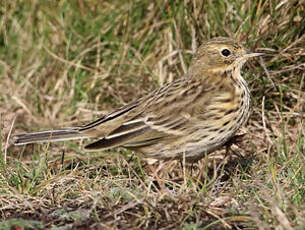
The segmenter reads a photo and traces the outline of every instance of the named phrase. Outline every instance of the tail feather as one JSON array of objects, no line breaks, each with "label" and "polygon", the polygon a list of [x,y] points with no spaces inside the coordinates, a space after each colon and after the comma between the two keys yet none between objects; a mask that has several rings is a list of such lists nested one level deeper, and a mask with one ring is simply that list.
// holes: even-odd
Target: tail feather
[{"label": "tail feather", "polygon": [[88,137],[84,134],[85,133],[80,132],[78,128],[65,128],[67,129],[52,130],[36,132],[30,133],[18,134],[14,136],[14,144],[17,145],[22,145],[31,143],[44,142],[67,141],[65,140],[83,139]]}]

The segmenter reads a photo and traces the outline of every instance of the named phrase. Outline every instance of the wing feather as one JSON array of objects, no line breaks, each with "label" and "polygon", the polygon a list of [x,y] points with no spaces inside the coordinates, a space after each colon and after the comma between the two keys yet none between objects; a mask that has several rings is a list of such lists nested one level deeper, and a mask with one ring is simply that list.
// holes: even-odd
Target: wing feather
[{"label": "wing feather", "polygon": [[126,106],[114,112],[103,118],[84,126],[84,130],[89,129],[103,130],[103,127],[113,127],[113,129],[106,132],[104,136],[95,142],[86,146],[85,149],[105,149],[117,146],[123,146],[129,148],[138,148],[159,142],[166,138],[173,138],[185,135],[185,130],[193,126],[194,119],[192,114],[195,110],[195,100],[200,100],[202,94],[210,90],[209,88],[203,89],[199,82],[185,79],[167,85],[139,101]]}]

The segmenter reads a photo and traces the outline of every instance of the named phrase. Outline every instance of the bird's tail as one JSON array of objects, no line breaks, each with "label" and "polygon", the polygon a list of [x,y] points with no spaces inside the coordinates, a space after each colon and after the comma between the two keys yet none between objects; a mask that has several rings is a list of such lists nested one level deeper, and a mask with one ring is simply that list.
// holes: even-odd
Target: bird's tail
[{"label": "bird's tail", "polygon": [[17,145],[22,145],[31,143],[44,142],[49,142],[62,141],[79,139],[83,139],[88,137],[88,136],[81,132],[78,127],[71,127],[73,128],[69,128],[54,130],[43,131],[30,133],[18,134],[14,136],[14,144]]}]

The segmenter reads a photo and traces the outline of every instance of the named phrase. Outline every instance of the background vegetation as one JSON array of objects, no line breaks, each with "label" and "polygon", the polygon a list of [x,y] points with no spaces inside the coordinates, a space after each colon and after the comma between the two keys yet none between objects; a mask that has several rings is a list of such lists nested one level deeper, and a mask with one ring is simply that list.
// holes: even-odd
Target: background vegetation
[{"label": "background vegetation", "polygon": [[[305,107],[305,0],[228,0],[224,1],[198,0],[131,0],[43,1],[1,0],[0,7],[0,104],[2,135],[2,148],[0,164],[0,229],[178,229],[305,229],[305,158],[304,129]],[[225,150],[218,151],[190,167],[175,161],[155,164],[153,171],[134,154],[122,149],[115,149],[105,152],[87,153],[82,150],[83,142],[71,142],[15,147],[7,140],[11,134],[48,128],[84,123],[149,92],[160,85],[179,77],[185,73],[193,52],[202,41],[217,36],[228,36],[240,41],[250,49],[268,54],[246,64],[243,75],[249,84],[252,96],[251,118],[241,132],[246,134],[241,143],[231,146],[237,154],[225,155]]]}]

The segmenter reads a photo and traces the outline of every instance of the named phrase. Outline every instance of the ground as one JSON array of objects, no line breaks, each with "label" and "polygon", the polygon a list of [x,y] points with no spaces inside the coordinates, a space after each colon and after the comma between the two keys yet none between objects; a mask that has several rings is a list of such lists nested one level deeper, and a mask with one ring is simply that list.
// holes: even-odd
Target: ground
[{"label": "ground", "polygon": [[[0,5],[0,100],[2,147],[0,162],[0,229],[305,229],[305,223],[305,79],[305,0],[282,1],[278,0],[262,1],[243,0],[213,1],[136,0],[86,1],[4,0]],[[265,56],[249,61],[243,69],[243,75],[249,85],[252,97],[250,118],[239,133],[245,134],[241,141],[232,145],[231,150],[221,149],[192,165],[186,165],[179,161],[157,162],[151,167],[135,153],[122,149],[114,149],[102,152],[87,153],[82,148],[85,143],[78,141],[13,147],[10,138],[13,134],[56,127],[83,124],[94,119],[151,91],[159,86],[183,75],[187,70],[192,54],[202,41],[217,36],[233,37],[253,51],[264,52]]]}]

